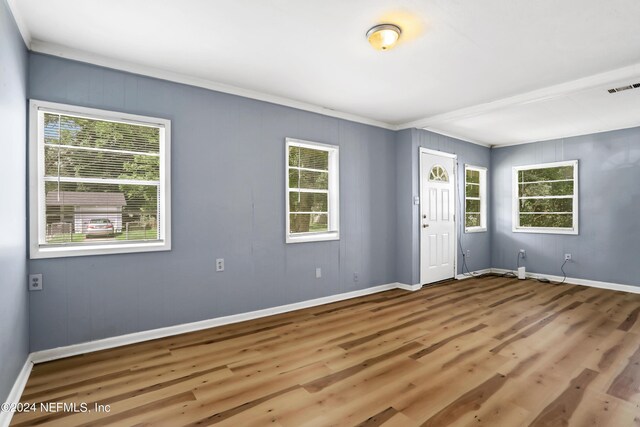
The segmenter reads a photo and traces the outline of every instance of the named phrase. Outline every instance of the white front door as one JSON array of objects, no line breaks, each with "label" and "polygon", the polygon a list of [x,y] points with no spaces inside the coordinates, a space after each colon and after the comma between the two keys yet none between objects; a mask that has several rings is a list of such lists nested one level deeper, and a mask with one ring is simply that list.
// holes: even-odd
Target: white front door
[{"label": "white front door", "polygon": [[439,155],[421,148],[420,157],[420,207],[420,254],[421,284],[431,283],[454,277],[455,271],[455,158],[445,153]]}]

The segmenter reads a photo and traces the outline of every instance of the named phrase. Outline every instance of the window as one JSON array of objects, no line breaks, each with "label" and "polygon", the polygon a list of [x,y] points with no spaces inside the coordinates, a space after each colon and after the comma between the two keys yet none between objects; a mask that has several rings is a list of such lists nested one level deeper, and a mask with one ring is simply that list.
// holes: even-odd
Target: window
[{"label": "window", "polygon": [[442,166],[438,165],[434,165],[430,171],[429,180],[433,182],[448,182],[449,180],[448,175],[446,171]]},{"label": "window", "polygon": [[517,167],[513,167],[513,232],[529,232],[567,234],[578,234],[578,160]]},{"label": "window", "polygon": [[332,240],[339,240],[339,193],[338,182],[339,148],[335,146],[286,138],[286,243]]},{"label": "window", "polygon": [[43,258],[166,250],[170,250],[170,121],[166,120],[39,101],[31,101],[30,126],[30,258]]},{"label": "window", "polygon": [[487,230],[486,186],[486,168],[468,165],[465,165],[465,232],[469,233],[474,232],[483,232]]}]

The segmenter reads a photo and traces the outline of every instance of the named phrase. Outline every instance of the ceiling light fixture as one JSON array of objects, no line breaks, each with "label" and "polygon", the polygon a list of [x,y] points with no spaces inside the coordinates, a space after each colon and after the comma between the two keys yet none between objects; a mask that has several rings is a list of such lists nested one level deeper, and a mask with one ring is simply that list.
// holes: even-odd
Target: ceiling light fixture
[{"label": "ceiling light fixture", "polygon": [[401,30],[398,26],[391,24],[381,24],[373,27],[367,31],[366,35],[369,42],[374,49],[383,51],[393,48],[397,42],[401,34]]}]

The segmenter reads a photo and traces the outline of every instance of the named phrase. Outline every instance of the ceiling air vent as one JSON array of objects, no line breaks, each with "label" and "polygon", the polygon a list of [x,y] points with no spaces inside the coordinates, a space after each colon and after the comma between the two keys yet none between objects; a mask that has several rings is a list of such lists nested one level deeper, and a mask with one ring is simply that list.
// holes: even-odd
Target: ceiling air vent
[{"label": "ceiling air vent", "polygon": [[609,93],[615,93],[624,91],[632,89],[640,88],[640,83],[634,83],[636,84],[632,84],[615,88],[609,89],[608,90]]}]

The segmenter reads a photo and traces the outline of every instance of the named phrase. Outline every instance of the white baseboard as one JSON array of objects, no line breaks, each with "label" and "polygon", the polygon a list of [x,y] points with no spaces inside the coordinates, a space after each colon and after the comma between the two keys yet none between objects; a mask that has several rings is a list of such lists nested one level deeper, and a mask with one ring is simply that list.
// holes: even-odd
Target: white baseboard
[{"label": "white baseboard", "polygon": [[[7,402],[18,402],[28,379],[33,364],[45,362],[68,357],[166,337],[269,316],[317,306],[368,295],[394,289],[402,289],[408,291],[416,291],[422,288],[421,284],[410,285],[396,282],[364,289],[295,303],[249,312],[145,331],[51,349],[33,352],[29,356],[12,389]],[[569,283],[625,292],[640,293],[640,287],[635,286],[573,278],[567,278],[565,282]],[[473,271],[475,275],[491,273],[504,274],[511,270],[492,268]],[[531,273],[527,273],[528,278],[546,278],[553,281],[561,281],[563,277]],[[12,414],[0,413],[0,427],[7,425],[10,421]],[[457,280],[462,280],[473,277],[461,274],[456,276]]]},{"label": "white baseboard", "polygon": [[471,272],[471,274],[467,273],[465,273],[456,275],[455,279],[458,280],[463,280],[471,278],[478,275],[487,274],[492,272],[492,268],[489,268],[485,269],[478,270]]},{"label": "white baseboard", "polygon": [[[580,285],[604,289],[640,294],[640,287],[631,285],[621,284],[608,282],[596,281],[584,279],[567,277],[565,283]],[[526,274],[527,278],[535,278],[533,279],[545,278],[555,282],[561,282],[564,277],[553,275],[527,272]],[[504,274],[509,272],[513,273],[515,271],[506,269],[492,268],[490,272],[497,274]]]},{"label": "white baseboard", "polygon": [[421,289],[422,288],[422,284],[416,284],[410,285],[401,283],[397,283],[397,288],[409,291],[416,291]]},{"label": "white baseboard", "polygon": [[[6,400],[6,403],[11,404],[15,404],[19,403],[23,392],[31,372],[33,365],[30,355],[28,355],[24,365],[17,377],[11,390]],[[13,416],[13,412],[0,411],[0,427],[5,427],[9,425]]]},{"label": "white baseboard", "polygon": [[326,304],[398,288],[409,290],[407,286],[396,282],[350,292],[289,304],[260,310],[178,325],[139,332],[104,339],[34,352],[30,355],[32,363],[40,363],[77,355],[133,344],[146,341],[210,328],[279,314]]},{"label": "white baseboard", "polygon": [[[358,297],[394,289],[402,289],[408,291],[416,291],[422,288],[421,284],[411,285],[396,282],[355,291],[259,310],[195,322],[128,334],[89,342],[34,352],[30,354],[29,362],[40,363],[81,354],[93,352],[151,340],[210,328],[274,315]],[[625,292],[640,293],[640,287],[628,285],[595,281],[575,278],[567,278],[565,282],[575,284]],[[482,274],[491,273],[504,274],[511,270],[492,268],[474,271],[473,274]],[[550,275],[527,273],[527,277],[534,278],[540,278],[544,277],[552,281],[562,281],[562,277]],[[462,280],[473,277],[461,274],[456,276],[457,280]]]}]

